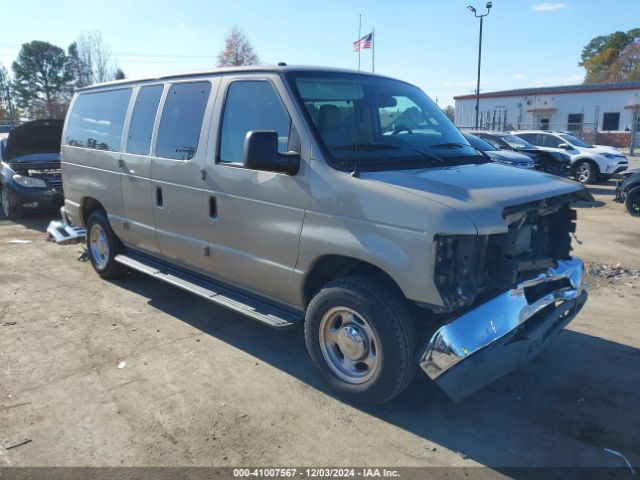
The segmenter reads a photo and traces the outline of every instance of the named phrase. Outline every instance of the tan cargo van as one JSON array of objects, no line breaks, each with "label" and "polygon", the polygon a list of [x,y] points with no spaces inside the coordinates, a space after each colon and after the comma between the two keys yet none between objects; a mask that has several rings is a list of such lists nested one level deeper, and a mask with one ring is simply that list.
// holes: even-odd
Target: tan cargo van
[{"label": "tan cargo van", "polygon": [[352,401],[375,404],[390,400],[410,382],[418,365],[454,399],[460,399],[529,360],[576,315],[586,300],[582,262],[570,254],[576,215],[571,202],[590,197],[582,185],[559,177],[497,164],[473,148],[440,110],[418,87],[385,76],[322,68],[258,66],[99,85],[78,90],[72,102],[63,132],[62,163],[65,197],[64,216],[73,223],[87,226],[87,252],[97,273],[112,279],[126,269],[135,269],[278,329],[304,324],[307,348],[322,377],[341,395]]}]

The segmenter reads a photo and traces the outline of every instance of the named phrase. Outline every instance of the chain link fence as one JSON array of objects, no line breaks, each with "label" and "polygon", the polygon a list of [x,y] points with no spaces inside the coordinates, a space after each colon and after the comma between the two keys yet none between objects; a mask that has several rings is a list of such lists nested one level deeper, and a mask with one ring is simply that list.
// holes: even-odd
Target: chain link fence
[{"label": "chain link fence", "polygon": [[590,123],[586,122],[571,124],[564,123],[558,124],[546,122],[526,123],[520,123],[516,125],[504,122],[496,123],[490,122],[480,125],[476,130],[475,126],[457,126],[464,131],[475,130],[494,131],[507,132],[512,131],[535,130],[542,130],[568,132],[588,143],[597,143],[598,131],[596,123]]}]

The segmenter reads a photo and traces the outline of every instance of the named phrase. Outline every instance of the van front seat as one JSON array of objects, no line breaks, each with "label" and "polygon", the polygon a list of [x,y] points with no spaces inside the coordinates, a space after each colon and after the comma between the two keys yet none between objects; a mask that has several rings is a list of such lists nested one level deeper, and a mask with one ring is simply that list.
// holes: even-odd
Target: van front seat
[{"label": "van front seat", "polygon": [[325,143],[330,146],[342,145],[346,143],[346,139],[341,124],[341,114],[340,110],[337,106],[328,104],[330,105],[322,105],[319,110],[318,121],[318,127],[321,135]]}]

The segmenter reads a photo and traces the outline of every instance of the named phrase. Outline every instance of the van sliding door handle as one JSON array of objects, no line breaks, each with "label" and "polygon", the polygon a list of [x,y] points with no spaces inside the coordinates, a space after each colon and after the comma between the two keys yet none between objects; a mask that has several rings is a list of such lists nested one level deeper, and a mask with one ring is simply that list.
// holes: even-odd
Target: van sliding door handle
[{"label": "van sliding door handle", "polygon": [[209,196],[209,217],[212,219],[216,219],[218,214],[217,207],[217,201],[215,196]]},{"label": "van sliding door handle", "polygon": [[161,208],[162,206],[163,208],[163,195],[162,188],[160,187],[156,187],[156,205]]},{"label": "van sliding door handle", "polygon": [[117,167],[124,169],[126,166],[124,160],[121,158],[120,157],[117,161]]}]

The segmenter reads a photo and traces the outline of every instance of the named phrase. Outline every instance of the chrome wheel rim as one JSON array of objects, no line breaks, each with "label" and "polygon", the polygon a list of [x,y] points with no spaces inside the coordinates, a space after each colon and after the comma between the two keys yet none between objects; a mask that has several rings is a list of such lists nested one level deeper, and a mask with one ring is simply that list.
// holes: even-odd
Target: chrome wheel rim
[{"label": "chrome wheel rim", "polygon": [[8,217],[10,213],[10,204],[8,195],[5,189],[1,189],[1,196],[2,210],[5,217]]},{"label": "chrome wheel rim", "polygon": [[327,311],[321,319],[319,337],[321,350],[325,361],[334,374],[344,381],[353,384],[362,384],[374,376],[380,367],[382,354],[379,341],[376,333],[366,319],[355,311],[347,307],[336,307]]},{"label": "chrome wheel rim", "polygon": [[95,224],[90,228],[89,243],[93,263],[97,269],[101,270],[105,268],[109,259],[109,252],[108,241],[104,230],[99,224]]},{"label": "chrome wheel rim", "polygon": [[583,163],[577,167],[577,173],[578,179],[581,183],[585,183],[588,179],[590,175],[590,168],[588,164]]}]

